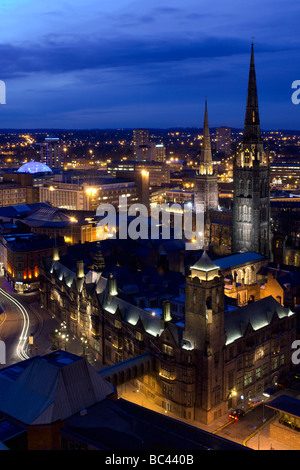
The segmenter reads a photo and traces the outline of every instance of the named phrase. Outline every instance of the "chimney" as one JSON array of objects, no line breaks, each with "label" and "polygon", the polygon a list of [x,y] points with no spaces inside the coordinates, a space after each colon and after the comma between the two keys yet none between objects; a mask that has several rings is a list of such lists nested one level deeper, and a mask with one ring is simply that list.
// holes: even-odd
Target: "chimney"
[{"label": "chimney", "polygon": [[171,305],[169,300],[164,300],[162,303],[163,318],[164,322],[168,322],[172,320],[171,311]]},{"label": "chimney", "polygon": [[118,294],[117,285],[117,281],[113,274],[111,272],[109,278],[108,282],[109,294],[110,296],[114,296]]},{"label": "chimney", "polygon": [[59,251],[58,247],[56,245],[53,249],[53,253],[52,260],[54,261],[58,261],[60,260]]},{"label": "chimney", "polygon": [[81,261],[77,261],[77,278],[79,279],[83,278],[85,274],[84,273],[84,264],[83,260],[79,260]]}]

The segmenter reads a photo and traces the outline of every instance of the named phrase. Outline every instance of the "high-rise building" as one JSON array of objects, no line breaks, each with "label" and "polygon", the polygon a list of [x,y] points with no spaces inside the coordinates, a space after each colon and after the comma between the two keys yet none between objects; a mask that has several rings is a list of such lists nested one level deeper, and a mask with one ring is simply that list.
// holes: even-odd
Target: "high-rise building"
[{"label": "high-rise building", "polygon": [[40,161],[45,164],[52,168],[58,168],[60,169],[64,167],[64,152],[61,144],[60,143],[59,138],[51,137],[47,137],[40,147]]},{"label": "high-rise building", "polygon": [[162,144],[158,144],[155,146],[156,150],[156,155],[155,160],[161,162],[165,162],[166,158],[166,150],[164,145]]},{"label": "high-rise building", "polygon": [[224,154],[224,156],[229,156],[231,152],[231,128],[225,127],[217,127],[216,130],[216,150],[219,152]]},{"label": "high-rise building", "polygon": [[138,161],[152,161],[156,159],[156,147],[155,143],[150,141],[149,129],[133,129],[133,142],[134,158]]},{"label": "high-rise building", "polygon": [[204,211],[206,211],[218,208],[218,190],[217,177],[214,173],[211,146],[208,118],[207,106],[207,102],[205,102],[205,111],[203,131],[203,139],[200,160],[200,167],[195,178],[194,189],[194,203],[197,212],[197,205],[204,205]]},{"label": "high-rise building", "polygon": [[252,42],[251,55],[244,132],[239,151],[235,156],[233,168],[234,185],[233,204],[233,237],[232,252],[239,252],[253,251],[267,256],[269,255],[270,207],[270,169],[268,155],[264,150],[260,129],[260,123],[257,90],[255,67],[253,46]]}]

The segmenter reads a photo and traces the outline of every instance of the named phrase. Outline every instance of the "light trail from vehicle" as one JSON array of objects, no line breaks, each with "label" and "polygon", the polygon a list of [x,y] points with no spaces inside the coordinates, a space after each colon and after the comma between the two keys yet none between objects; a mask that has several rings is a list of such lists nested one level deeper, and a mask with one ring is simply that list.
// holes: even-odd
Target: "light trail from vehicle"
[{"label": "light trail from vehicle", "polygon": [[17,307],[23,318],[23,326],[19,339],[17,347],[17,353],[18,357],[22,360],[28,359],[29,357],[26,352],[25,350],[26,344],[26,340],[28,339],[29,321],[29,316],[27,311],[23,305],[16,299],[1,288],[0,287],[0,292],[4,297],[10,301]]}]

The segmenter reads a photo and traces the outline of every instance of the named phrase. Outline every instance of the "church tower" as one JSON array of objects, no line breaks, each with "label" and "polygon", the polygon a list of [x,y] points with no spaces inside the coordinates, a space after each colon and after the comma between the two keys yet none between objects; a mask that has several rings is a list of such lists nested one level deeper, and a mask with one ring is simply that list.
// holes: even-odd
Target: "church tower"
[{"label": "church tower", "polygon": [[204,209],[204,213],[210,210],[218,210],[218,191],[217,176],[214,174],[212,157],[210,136],[207,107],[207,101],[205,101],[205,110],[203,132],[203,140],[200,158],[200,166],[195,179],[194,186],[194,202],[196,212],[197,210],[197,204],[201,204]]},{"label": "church tower", "polygon": [[191,274],[186,278],[185,324],[184,339],[189,342],[194,353],[196,372],[195,419],[203,423],[207,424],[214,420],[216,416],[220,416],[227,412],[227,405],[224,387],[224,352],[226,340],[224,325],[224,283],[218,267],[204,251],[200,259],[190,268]]},{"label": "church tower", "polygon": [[269,257],[270,221],[270,171],[268,155],[264,150],[263,144],[263,140],[261,136],[257,90],[253,44],[252,42],[246,111],[243,137],[239,149],[236,155],[233,166],[234,191],[233,196],[233,226],[232,253],[253,251]]}]

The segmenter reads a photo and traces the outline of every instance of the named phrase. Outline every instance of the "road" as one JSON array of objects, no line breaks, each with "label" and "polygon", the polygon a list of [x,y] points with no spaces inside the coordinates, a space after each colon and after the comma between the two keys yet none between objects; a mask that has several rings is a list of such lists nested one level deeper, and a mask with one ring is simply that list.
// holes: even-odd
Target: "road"
[{"label": "road", "polygon": [[[6,359],[5,364],[0,364],[0,368],[7,366],[36,355],[44,355],[51,352],[52,342],[51,335],[55,329],[60,329],[61,325],[59,320],[41,306],[39,299],[39,292],[20,294],[15,292],[7,281],[2,277],[0,280],[0,307],[3,312],[0,316],[0,340],[5,341],[6,351]],[[68,345],[58,344],[58,347],[78,355],[82,355],[82,348],[81,341],[70,334],[70,341]],[[89,357],[89,361],[96,369],[98,365],[94,360],[93,357]],[[33,336],[33,345],[28,345],[29,336]]]},{"label": "road", "polygon": [[[49,336],[54,329],[58,327],[58,322],[48,312],[41,308],[39,301],[39,294],[35,293],[22,295],[15,293],[9,284],[2,278],[0,281],[0,305],[3,312],[0,316],[0,339],[5,342],[6,352],[6,360],[4,365],[0,363],[0,368],[28,358],[35,354],[45,354],[50,351],[51,343]],[[31,334],[35,340],[33,345],[29,346],[28,341]]]},{"label": "road", "polygon": [[258,429],[274,417],[274,411],[263,404],[260,404],[246,411],[246,413],[240,420],[236,421],[230,419],[222,426],[214,431],[214,434],[244,445],[246,445],[249,438],[253,433],[259,432]]},{"label": "road", "polygon": [[27,309],[16,299],[9,293],[0,286],[0,303],[3,313],[1,314],[2,320],[0,328],[0,338],[5,342],[6,350],[6,365],[14,363],[18,361],[28,359],[27,348],[29,323],[29,315]]}]

